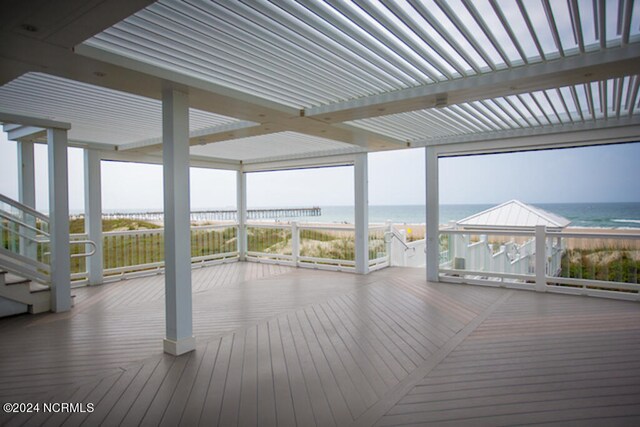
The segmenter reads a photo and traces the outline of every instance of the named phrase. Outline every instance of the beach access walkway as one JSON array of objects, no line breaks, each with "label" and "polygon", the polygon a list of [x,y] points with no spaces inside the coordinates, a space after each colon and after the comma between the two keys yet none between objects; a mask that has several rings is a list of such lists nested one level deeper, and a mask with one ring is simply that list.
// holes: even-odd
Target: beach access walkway
[{"label": "beach access walkway", "polygon": [[435,425],[462,426],[553,423],[564,425],[640,425],[640,303],[455,284],[426,283],[424,269],[388,268],[365,276],[243,262],[237,262],[193,270],[194,333],[197,339],[196,351],[177,357],[163,354],[164,320],[164,278],[160,275],[127,280],[107,285],[75,289],[76,306],[68,313],[17,316],[0,320],[0,398],[3,402],[83,403],[86,412],[0,414],[1,425],[252,425],[349,426]]}]

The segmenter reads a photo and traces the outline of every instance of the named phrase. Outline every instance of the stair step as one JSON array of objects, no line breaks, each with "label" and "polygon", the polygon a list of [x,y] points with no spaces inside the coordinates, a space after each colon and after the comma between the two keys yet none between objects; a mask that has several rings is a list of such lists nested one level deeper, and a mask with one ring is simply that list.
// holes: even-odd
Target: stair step
[{"label": "stair step", "polygon": [[26,279],[23,277],[19,276],[9,273],[5,273],[5,284],[8,285],[16,285],[25,283],[29,283],[31,281],[30,279]]},{"label": "stair step", "polygon": [[50,289],[48,286],[40,284],[35,282],[31,282],[30,285],[30,293],[34,293],[43,292],[49,291]]}]

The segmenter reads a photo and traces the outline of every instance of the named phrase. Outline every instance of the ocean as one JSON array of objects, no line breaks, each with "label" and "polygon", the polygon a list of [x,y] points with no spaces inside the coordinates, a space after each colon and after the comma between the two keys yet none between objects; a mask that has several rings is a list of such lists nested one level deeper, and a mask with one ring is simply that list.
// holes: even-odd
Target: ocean
[{"label": "ocean", "polygon": [[[571,221],[570,226],[594,228],[640,228],[640,203],[564,203],[562,204],[533,204],[537,207],[564,217]],[[420,205],[394,205],[389,206],[369,206],[369,221],[373,223],[382,223],[389,220],[395,223],[421,224],[425,222],[425,207]],[[321,206],[322,216],[313,217],[279,218],[284,221],[293,220],[300,222],[353,223],[354,213],[352,206]],[[494,206],[494,204],[475,204],[471,205],[440,205],[440,223],[445,224],[451,221],[460,220]]]}]

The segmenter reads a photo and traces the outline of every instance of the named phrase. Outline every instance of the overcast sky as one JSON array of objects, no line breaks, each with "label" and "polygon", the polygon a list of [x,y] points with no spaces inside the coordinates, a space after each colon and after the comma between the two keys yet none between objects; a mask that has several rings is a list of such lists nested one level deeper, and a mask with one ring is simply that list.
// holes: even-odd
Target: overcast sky
[{"label": "overcast sky", "polygon": [[[496,204],[515,198],[530,203],[611,202],[640,202],[640,143],[558,150],[440,159],[440,204]],[[353,203],[353,169],[349,167],[329,168],[248,174],[248,203],[250,207],[349,205]],[[425,204],[424,148],[369,154],[369,201],[371,205],[398,205]],[[162,166],[111,162],[102,162],[104,210],[123,209],[162,209]],[[193,168],[191,176],[191,209],[215,207],[235,207],[235,172]],[[17,160],[15,143],[6,141],[6,133],[0,136],[0,193],[17,199]],[[81,149],[69,149],[70,207],[73,211],[83,209],[83,157]],[[36,162],[37,209],[48,210],[46,146],[36,145]]]}]

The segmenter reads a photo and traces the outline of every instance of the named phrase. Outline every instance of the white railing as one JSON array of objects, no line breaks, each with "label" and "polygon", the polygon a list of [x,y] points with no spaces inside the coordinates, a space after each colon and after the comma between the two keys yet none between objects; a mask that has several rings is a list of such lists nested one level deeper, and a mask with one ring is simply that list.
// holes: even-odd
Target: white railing
[{"label": "white railing", "polygon": [[[640,300],[640,234],[565,232],[550,232],[541,227],[534,232],[526,231],[466,230],[440,229],[440,275],[442,280],[469,283],[537,290],[551,292],[594,295],[626,299]],[[536,238],[541,239],[542,244],[537,244]]]},{"label": "white railing", "polygon": [[[103,233],[103,261],[105,281],[136,275],[162,272],[164,268],[164,229],[148,229],[146,230],[116,231]],[[192,267],[201,266],[238,259],[237,240],[237,224],[223,224],[221,225],[199,226],[191,227],[191,243]]]},{"label": "white railing", "polygon": [[[247,223],[247,259],[251,261],[281,264],[300,267],[341,271],[355,271],[355,229],[353,225],[301,225],[294,222],[285,224],[257,223]],[[390,249],[385,237],[390,227],[386,225],[370,225],[369,230],[369,269],[373,271],[389,265]]]},{"label": "white railing", "polygon": [[0,262],[3,268],[44,284],[49,284],[50,266],[48,254],[49,250],[49,222],[47,217],[34,209],[12,199],[0,194]]}]

